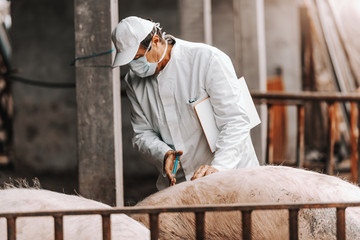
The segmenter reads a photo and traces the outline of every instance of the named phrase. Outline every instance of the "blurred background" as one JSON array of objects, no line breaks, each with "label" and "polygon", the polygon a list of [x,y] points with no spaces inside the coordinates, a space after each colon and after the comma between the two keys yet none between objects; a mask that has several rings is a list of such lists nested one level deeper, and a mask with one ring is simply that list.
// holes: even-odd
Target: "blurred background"
[{"label": "blurred background", "polygon": [[[37,177],[44,188],[61,192],[72,193],[78,192],[77,111],[75,68],[71,64],[75,57],[74,0],[25,0],[9,1],[1,0],[1,52],[2,58],[0,126],[0,183],[8,182],[10,178],[24,178],[31,182],[32,178]],[[258,54],[262,59],[264,82],[245,76],[251,91],[301,92],[306,91],[339,92],[347,93],[356,91],[359,84],[360,54],[360,27],[360,3],[356,0],[271,0],[257,1],[257,12],[246,11],[247,3],[243,0],[240,6],[233,0],[215,0],[209,1],[211,9],[210,27],[211,39],[206,39],[204,27],[204,0],[119,0],[119,19],[134,15],[160,22],[165,32],[179,38],[191,41],[210,43],[225,52],[232,59],[239,77],[248,72],[247,68],[236,65],[240,61],[235,50],[239,48],[235,32],[237,7],[243,8],[241,38],[246,40],[248,44],[259,43]],[[130,121],[130,106],[126,95],[121,94],[124,195],[124,205],[132,205],[152,193],[156,191],[155,184],[158,174],[155,168],[144,159],[131,146],[132,131]],[[277,124],[281,127],[275,130],[274,145],[274,164],[292,165],[296,158],[296,107],[280,107],[277,111]],[[325,161],[328,150],[327,133],[323,110],[325,106],[319,105],[307,108],[305,139],[305,160],[320,163]],[[338,123],[339,129],[334,152],[338,169],[349,169],[350,148],[349,141],[349,128],[344,115],[339,111]],[[255,141],[258,157],[262,164],[266,163],[265,157],[264,136],[262,141]],[[266,132],[266,112],[262,116],[263,124],[253,131]],[[255,16],[258,26],[247,25],[247,16]],[[247,33],[254,30],[260,32],[255,40]],[[123,78],[127,71],[126,67],[120,70],[122,88]],[[262,135],[255,133],[253,140]]]}]

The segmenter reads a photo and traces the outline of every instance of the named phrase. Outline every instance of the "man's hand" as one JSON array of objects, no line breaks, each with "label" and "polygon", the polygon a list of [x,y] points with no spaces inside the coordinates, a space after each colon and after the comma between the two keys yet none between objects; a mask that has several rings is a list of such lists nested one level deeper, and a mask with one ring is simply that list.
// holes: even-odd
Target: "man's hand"
[{"label": "man's hand", "polygon": [[[176,155],[179,155],[179,163],[180,161],[180,157],[183,153],[183,151],[169,151],[165,154],[164,161],[164,169],[167,176],[170,182],[169,186],[170,185],[171,186],[175,185],[176,181],[175,174],[171,173],[173,172],[174,164],[176,159]],[[180,166],[178,163],[176,171],[177,172]]]},{"label": "man's hand", "polygon": [[211,166],[207,165],[201,165],[194,173],[191,179],[192,180],[194,180],[202,177],[205,176],[218,172],[219,172],[219,170]]}]

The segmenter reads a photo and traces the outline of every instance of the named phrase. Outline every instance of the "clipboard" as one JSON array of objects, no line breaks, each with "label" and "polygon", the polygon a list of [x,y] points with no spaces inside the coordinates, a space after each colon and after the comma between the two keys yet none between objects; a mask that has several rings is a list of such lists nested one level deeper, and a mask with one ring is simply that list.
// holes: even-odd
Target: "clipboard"
[{"label": "clipboard", "polygon": [[[211,152],[215,152],[216,148],[216,143],[218,136],[220,132],[216,124],[214,113],[212,106],[210,102],[210,97],[208,96],[202,100],[194,105],[194,109],[204,133],[209,146]],[[249,91],[244,77],[239,78],[242,97],[242,101],[241,105],[243,105],[248,115],[250,122],[250,130],[256,126],[261,123],[261,121],[257,112],[256,108]]]}]

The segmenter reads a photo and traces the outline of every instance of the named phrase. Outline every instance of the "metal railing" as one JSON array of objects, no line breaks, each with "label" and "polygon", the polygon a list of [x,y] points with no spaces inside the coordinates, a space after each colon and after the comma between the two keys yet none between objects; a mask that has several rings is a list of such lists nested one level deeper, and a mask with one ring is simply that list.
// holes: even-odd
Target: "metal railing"
[{"label": "metal railing", "polygon": [[[52,216],[54,219],[55,240],[64,240],[63,217],[70,215],[101,215],[102,219],[102,235],[104,240],[111,240],[111,223],[110,216],[113,214],[149,214],[151,239],[158,239],[159,235],[159,215],[163,213],[188,212],[193,212],[195,216],[196,239],[205,239],[206,235],[205,226],[206,212],[229,211],[240,211],[242,215],[242,234],[243,239],[251,239],[252,233],[252,212],[259,210],[282,210],[287,209],[289,212],[289,239],[298,239],[299,232],[298,221],[298,214],[300,209],[327,208],[336,208],[336,233],[337,239],[342,240],[346,238],[345,211],[347,207],[360,207],[360,202],[352,202],[348,203],[322,203],[260,204],[233,204],[186,206],[174,207],[131,207],[95,210],[52,211],[10,213],[0,213],[0,218],[6,218],[7,222],[7,230],[8,240],[16,240],[16,219],[22,217]],[[304,106],[305,102],[326,102],[329,110],[329,141],[330,147],[327,168],[327,172],[331,174],[334,169],[334,139],[333,128],[335,121],[335,106],[336,102],[351,102],[350,121],[351,132],[358,132],[360,128],[360,114],[356,117],[354,109],[360,110],[360,94],[354,94],[325,93],[313,92],[305,92],[293,94],[278,92],[270,92],[266,93],[256,92],[252,92],[252,97],[257,104],[266,104],[268,109],[268,126],[272,120],[272,107],[276,105],[295,105],[297,108],[297,165],[301,167],[304,163],[304,119],[305,115]],[[352,138],[352,156],[351,169],[353,177],[357,183],[358,164],[359,138],[358,134]],[[267,143],[267,163],[271,163],[272,159],[272,143],[273,133],[270,133],[268,128]]]},{"label": "metal railing", "polygon": [[349,102],[351,104],[349,121],[350,120],[351,161],[351,173],[352,181],[357,183],[359,181],[358,172],[358,162],[360,146],[359,135],[358,133],[360,128],[360,113],[356,117],[356,112],[360,112],[360,93],[347,93],[309,92],[289,93],[275,92],[252,92],[251,94],[256,104],[264,104],[267,106],[268,118],[267,124],[266,163],[270,164],[274,162],[273,153],[273,144],[274,132],[271,126],[274,117],[273,110],[273,106],[290,105],[296,106],[297,112],[297,125],[296,148],[296,167],[304,167],[305,149],[304,137],[305,131],[305,103],[310,102],[325,102],[328,107],[328,153],[326,165],[326,174],[334,174],[335,161],[334,156],[335,132],[336,104]]},{"label": "metal railing", "polygon": [[10,213],[0,213],[0,218],[7,218],[7,228],[8,240],[16,240],[16,219],[20,217],[28,217],[51,216],[54,218],[55,240],[64,240],[63,217],[73,215],[102,215],[102,232],[103,240],[111,240],[111,223],[110,218],[111,214],[149,214],[150,226],[151,239],[159,239],[159,215],[162,213],[194,212],[195,216],[196,240],[205,239],[206,234],[205,229],[206,212],[240,211],[242,215],[242,239],[251,239],[252,235],[252,220],[251,215],[253,211],[262,210],[289,210],[289,239],[293,240],[297,240],[299,235],[298,220],[298,214],[300,209],[331,208],[336,208],[336,236],[338,240],[346,240],[345,210],[349,207],[360,207],[360,202],[349,202],[345,203],[316,203],[266,204],[260,203],[252,204],[228,204],[187,206],[167,207],[130,207],[95,210],[82,210],[50,211]]}]

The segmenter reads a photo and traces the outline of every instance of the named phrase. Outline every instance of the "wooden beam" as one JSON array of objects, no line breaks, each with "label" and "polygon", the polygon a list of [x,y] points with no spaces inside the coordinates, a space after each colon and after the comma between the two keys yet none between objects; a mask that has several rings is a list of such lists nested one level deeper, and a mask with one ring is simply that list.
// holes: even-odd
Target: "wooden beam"
[{"label": "wooden beam", "polygon": [[[120,75],[119,68],[112,69],[111,65],[114,57],[114,53],[77,61],[76,65],[76,88],[78,115],[78,147],[79,185],[79,191],[82,196],[112,205],[123,206],[122,172],[121,118],[120,89]],[[118,8],[116,0],[95,0],[90,2],[83,0],[75,0],[75,52],[76,58],[110,50],[113,48],[111,41],[111,32],[118,22]]]}]

